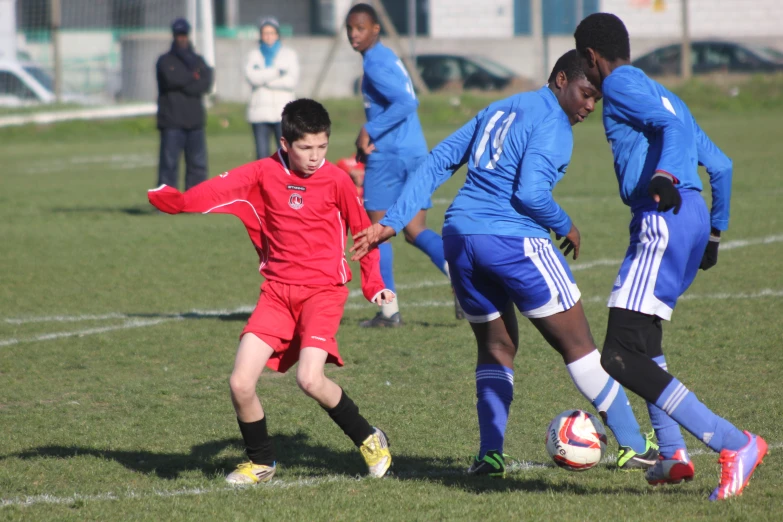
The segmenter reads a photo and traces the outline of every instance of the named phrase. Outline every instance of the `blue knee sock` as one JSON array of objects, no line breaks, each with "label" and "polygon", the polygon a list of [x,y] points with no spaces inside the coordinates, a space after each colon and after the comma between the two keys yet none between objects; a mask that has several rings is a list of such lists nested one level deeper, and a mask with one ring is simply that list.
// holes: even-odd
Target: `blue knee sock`
[{"label": "blue knee sock", "polygon": [[718,416],[701,403],[694,394],[674,377],[670,383],[656,401],[655,405],[664,411],[695,437],[701,440],[709,447],[718,453],[721,449],[738,450],[748,443],[748,437],[728,421]]},{"label": "blue knee sock", "polygon": [[378,246],[380,254],[380,269],[383,281],[386,288],[396,293],[393,269],[393,253],[392,246],[388,243],[383,243]]},{"label": "blue knee sock", "polygon": [[476,379],[477,409],[480,432],[480,444],[479,459],[483,457],[489,450],[495,450],[502,454],[505,432],[511,403],[513,399],[514,374],[513,370],[497,364],[485,364],[476,366]]},{"label": "blue knee sock", "polygon": [[605,386],[592,403],[599,412],[605,412],[605,422],[612,432],[620,446],[630,447],[634,451],[640,455],[645,453],[647,446],[646,440],[641,433],[639,425],[635,417],[623,387],[610,377]]},{"label": "blue knee sock", "polygon": [[[685,450],[686,446],[677,422],[654,404],[647,401],[648,413],[658,441],[660,454],[665,458],[671,459],[679,448]],[[652,358],[663,369],[668,371],[664,355]]]},{"label": "blue knee sock", "polygon": [[445,260],[442,237],[430,229],[425,229],[414,240],[413,245],[428,255],[434,265],[442,272],[447,275],[445,267]]}]

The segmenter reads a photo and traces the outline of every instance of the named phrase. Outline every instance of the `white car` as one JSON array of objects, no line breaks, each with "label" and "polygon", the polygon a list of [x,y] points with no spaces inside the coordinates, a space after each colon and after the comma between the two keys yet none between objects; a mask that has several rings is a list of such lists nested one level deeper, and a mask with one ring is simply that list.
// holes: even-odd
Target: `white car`
[{"label": "white car", "polygon": [[[0,60],[0,107],[21,107],[56,102],[53,81],[50,75],[34,62],[29,62],[10,60]],[[63,102],[70,103],[87,104],[96,103],[90,98],[82,95],[70,93],[64,93],[62,97]]]}]

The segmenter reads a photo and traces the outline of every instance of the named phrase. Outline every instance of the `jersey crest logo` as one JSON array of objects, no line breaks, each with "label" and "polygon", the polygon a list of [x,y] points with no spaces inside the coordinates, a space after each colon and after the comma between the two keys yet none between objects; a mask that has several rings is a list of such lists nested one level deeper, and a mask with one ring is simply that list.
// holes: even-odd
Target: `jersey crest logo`
[{"label": "jersey crest logo", "polygon": [[303,199],[302,195],[298,193],[292,193],[289,198],[289,202],[288,203],[290,207],[296,210],[300,209],[304,206]]},{"label": "jersey crest logo", "polygon": [[229,174],[229,172],[225,172],[221,174],[218,176],[221,178],[226,178]]}]

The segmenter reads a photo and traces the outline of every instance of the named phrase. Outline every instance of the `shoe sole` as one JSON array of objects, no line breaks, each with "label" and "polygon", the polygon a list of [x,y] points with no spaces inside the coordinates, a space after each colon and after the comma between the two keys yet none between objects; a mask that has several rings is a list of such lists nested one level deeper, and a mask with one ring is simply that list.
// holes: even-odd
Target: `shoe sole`
[{"label": "shoe sole", "polygon": [[692,481],[694,477],[690,476],[691,477],[685,477],[678,480],[668,480],[652,481],[648,481],[648,484],[655,487],[663,485],[675,485],[680,484],[684,482],[688,482]]},{"label": "shoe sole", "polygon": [[[674,471],[675,478],[664,479],[651,481],[648,480],[648,484],[653,486],[666,485],[675,485],[684,482],[691,482],[694,478],[694,474],[691,474],[691,471],[689,467],[682,464],[675,464],[670,472]],[[676,470],[680,467],[685,467],[685,472],[679,472]]]},{"label": "shoe sole", "polygon": [[366,324],[362,322],[358,325],[363,328],[394,328],[402,326],[402,322],[395,323],[381,322],[373,324],[371,323]]},{"label": "shoe sole", "polygon": [[655,465],[655,461],[633,460],[633,464],[627,463],[623,466],[618,466],[617,469],[624,472],[645,471]]}]

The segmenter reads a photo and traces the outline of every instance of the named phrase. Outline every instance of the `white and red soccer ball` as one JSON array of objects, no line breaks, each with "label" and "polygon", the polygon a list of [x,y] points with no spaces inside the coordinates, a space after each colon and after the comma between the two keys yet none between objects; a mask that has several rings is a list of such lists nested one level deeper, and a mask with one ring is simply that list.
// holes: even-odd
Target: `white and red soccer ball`
[{"label": "white and red soccer ball", "polygon": [[558,466],[571,471],[580,471],[588,469],[599,463],[605,452],[607,440],[606,432],[600,420],[593,415],[581,410],[567,410],[555,417],[548,426],[546,438],[546,447],[549,454]]}]

